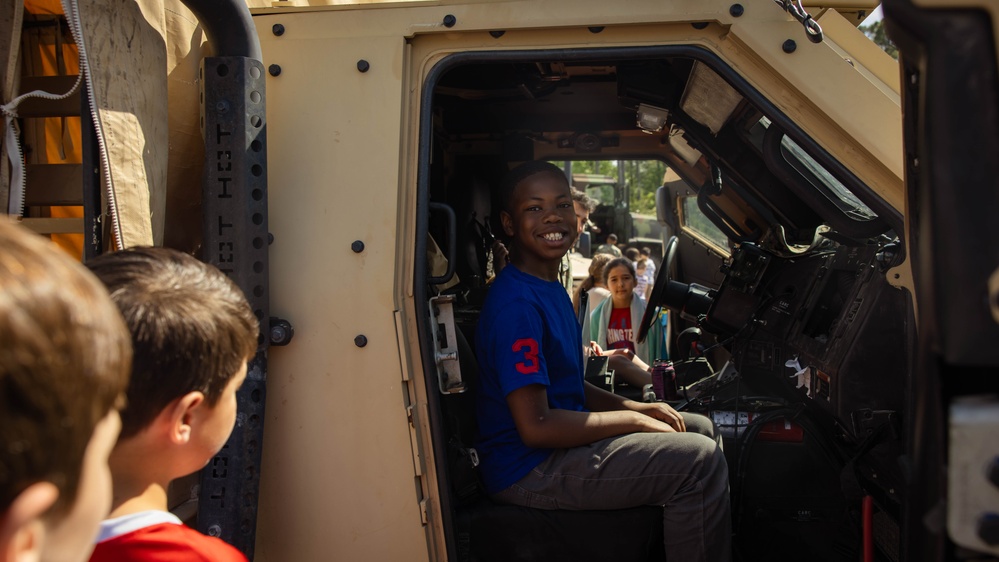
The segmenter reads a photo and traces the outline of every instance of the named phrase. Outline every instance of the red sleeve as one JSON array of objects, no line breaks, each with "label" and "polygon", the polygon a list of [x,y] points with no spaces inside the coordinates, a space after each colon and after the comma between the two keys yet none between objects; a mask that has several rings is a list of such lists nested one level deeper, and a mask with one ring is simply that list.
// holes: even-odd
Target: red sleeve
[{"label": "red sleeve", "polygon": [[89,562],[248,562],[246,557],[237,549],[217,538],[205,536],[186,526],[169,523],[164,523],[147,527],[98,543]]}]

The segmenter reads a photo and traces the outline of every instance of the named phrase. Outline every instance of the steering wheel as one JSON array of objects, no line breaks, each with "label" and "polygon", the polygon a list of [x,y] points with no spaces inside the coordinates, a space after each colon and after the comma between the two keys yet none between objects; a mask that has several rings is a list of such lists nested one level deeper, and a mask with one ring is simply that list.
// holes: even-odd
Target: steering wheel
[{"label": "steering wheel", "polygon": [[645,341],[654,322],[658,321],[659,311],[662,307],[667,288],[671,280],[670,271],[675,265],[678,243],[678,238],[674,234],[667,242],[664,257],[654,283],[639,329],[637,339],[640,343]]}]

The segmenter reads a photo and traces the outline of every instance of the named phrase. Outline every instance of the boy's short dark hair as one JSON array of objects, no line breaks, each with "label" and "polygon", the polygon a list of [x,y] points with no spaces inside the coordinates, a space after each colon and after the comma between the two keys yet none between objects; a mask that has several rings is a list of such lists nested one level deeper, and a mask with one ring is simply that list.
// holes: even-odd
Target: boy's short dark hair
[{"label": "boy's short dark hair", "polygon": [[120,402],[127,384],[131,355],[130,339],[123,321],[101,284],[79,263],[41,237],[5,220],[0,220],[0,517],[19,494],[35,482],[52,482],[60,492],[50,513],[55,516],[64,515],[73,505],[78,491],[84,454],[97,424]]},{"label": "boy's short dark hair", "polygon": [[579,203],[585,207],[588,212],[593,212],[596,208],[598,204],[597,200],[587,195],[585,192],[573,187],[571,190],[571,196],[574,203]]},{"label": "boy's short dark hair", "polygon": [[139,247],[97,257],[87,264],[108,289],[131,331],[134,350],[133,368],[127,394],[127,404],[122,413],[122,438],[131,437],[145,427],[172,401],[191,391],[204,392],[208,406],[216,404],[229,381],[255,352],[258,344],[259,323],[239,287],[216,268],[178,251],[165,248]]},{"label": "boy's short dark hair", "polygon": [[517,186],[527,178],[537,174],[546,173],[560,177],[568,187],[569,183],[563,170],[557,166],[549,162],[543,161],[529,161],[518,166],[506,174],[499,187],[497,201],[500,206],[500,210],[510,212],[510,204],[514,192]]},{"label": "boy's short dark hair", "polygon": [[624,253],[625,256],[633,261],[637,261],[640,255],[639,249],[633,248],[627,248]]}]

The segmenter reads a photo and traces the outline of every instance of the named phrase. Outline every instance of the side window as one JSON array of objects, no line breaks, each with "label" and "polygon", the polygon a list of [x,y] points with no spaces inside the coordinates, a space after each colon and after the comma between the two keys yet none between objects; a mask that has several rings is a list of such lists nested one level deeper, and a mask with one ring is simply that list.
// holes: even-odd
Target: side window
[{"label": "side window", "polygon": [[720,256],[726,258],[730,256],[730,249],[729,242],[725,234],[702,213],[697,204],[697,196],[680,196],[680,224],[682,231],[695,239]]}]

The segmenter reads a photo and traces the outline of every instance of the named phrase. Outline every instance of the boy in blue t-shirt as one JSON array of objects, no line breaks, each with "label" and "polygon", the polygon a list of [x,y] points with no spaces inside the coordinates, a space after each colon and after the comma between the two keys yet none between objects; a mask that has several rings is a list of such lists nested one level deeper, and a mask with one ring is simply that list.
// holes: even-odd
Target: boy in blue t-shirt
[{"label": "boy in blue t-shirt", "polygon": [[647,505],[664,505],[665,548],[669,560],[725,561],[730,559],[730,529],[727,468],[709,420],[702,416],[678,413],[665,403],[642,403],[625,399],[584,382],[581,331],[568,296],[558,280],[558,263],[576,240],[576,222],[569,185],[561,169],[549,163],[534,161],[517,167],[502,181],[500,220],[510,243],[510,267],[505,267],[493,284],[481,314],[476,342],[481,378],[478,405],[480,467],[487,491],[495,501],[545,509],[617,509]]}]

